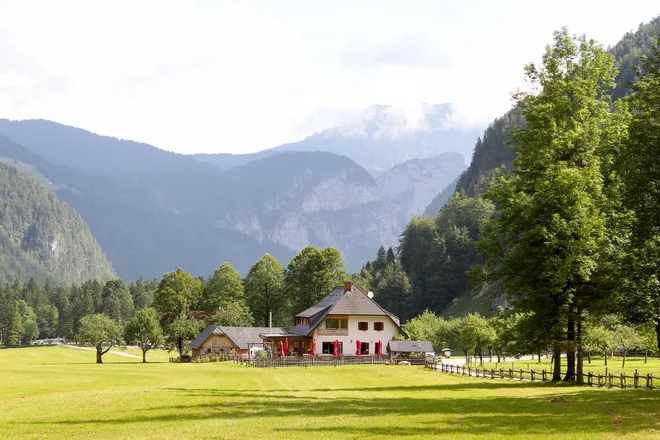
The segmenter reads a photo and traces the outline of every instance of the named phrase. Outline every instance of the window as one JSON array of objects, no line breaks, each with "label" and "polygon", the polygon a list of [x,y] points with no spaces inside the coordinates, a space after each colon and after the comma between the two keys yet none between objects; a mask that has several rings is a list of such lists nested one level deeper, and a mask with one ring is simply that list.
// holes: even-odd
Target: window
[{"label": "window", "polygon": [[[330,342],[323,342],[322,345],[322,354],[330,354],[330,355],[334,354],[334,341]],[[343,343],[339,341],[338,346],[338,353],[340,356],[343,352]]]},{"label": "window", "polygon": [[326,329],[348,329],[348,324],[347,326],[348,320],[346,319],[326,319]]},{"label": "window", "polygon": [[363,331],[367,331],[368,329],[368,322],[358,322],[358,330]]},{"label": "window", "polygon": [[369,346],[370,344],[366,342],[362,342],[361,345],[360,350],[361,355],[368,355],[369,353]]},{"label": "window", "polygon": [[308,324],[309,322],[309,318],[303,317],[297,317],[296,320],[296,324]]},{"label": "window", "polygon": [[304,341],[293,341],[294,351],[294,352],[301,353],[305,353],[305,345]]},{"label": "window", "polygon": [[384,329],[384,323],[382,322],[375,322],[374,325],[374,330],[377,331],[383,331]]}]

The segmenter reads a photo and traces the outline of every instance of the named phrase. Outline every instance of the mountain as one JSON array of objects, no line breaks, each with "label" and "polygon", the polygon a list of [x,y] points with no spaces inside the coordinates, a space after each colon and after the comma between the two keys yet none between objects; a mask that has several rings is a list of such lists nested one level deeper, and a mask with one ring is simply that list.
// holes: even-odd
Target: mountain
[{"label": "mountain", "polygon": [[[285,264],[305,245],[334,246],[340,249],[350,270],[357,270],[383,243],[396,244],[399,234],[411,216],[420,214],[437,193],[441,192],[465,167],[462,155],[449,153],[420,161],[413,160],[395,167],[377,179],[350,159],[334,154],[318,152],[282,152],[223,171],[190,157],[161,151],[154,147],[106,137],[46,121],[0,121],[0,134],[8,133],[25,142],[25,146],[0,137],[0,156],[22,162],[26,168],[42,175],[59,198],[73,207],[86,221],[120,276],[126,279],[159,278],[165,272],[181,267],[195,274],[208,275],[224,261],[230,261],[242,274],[267,251]],[[113,168],[98,162],[113,160]],[[119,158],[108,159],[116,152]]]},{"label": "mountain", "polygon": [[[214,168],[182,155],[175,155],[183,160],[183,166],[174,166],[136,172],[125,170],[114,177],[91,174],[78,170],[54,165],[27,148],[0,136],[0,156],[31,165],[49,180],[58,197],[74,208],[85,220],[120,276],[129,280],[140,278],[159,278],[166,272],[180,267],[198,274],[208,274],[225,261],[231,261],[240,271],[245,271],[267,251],[285,262],[294,255],[291,251],[274,243],[260,243],[255,239],[237,232],[214,227],[205,210],[209,193],[231,187]],[[197,165],[210,172],[196,181],[193,170]],[[54,132],[60,142],[67,143],[62,133]],[[22,120],[21,126],[31,130],[36,128]],[[61,126],[65,134],[70,127]],[[193,171],[185,167],[191,163]]]},{"label": "mountain", "polygon": [[84,220],[68,205],[58,200],[55,194],[36,178],[23,173],[19,169],[31,173],[23,162],[14,162],[4,155],[0,164],[0,260],[0,282],[9,282],[17,279],[25,283],[31,278],[40,283],[49,282],[56,285],[63,286],[94,279],[105,281],[116,277],[112,268]]},{"label": "mountain", "polygon": [[272,241],[295,251],[310,243],[317,246],[332,246],[340,249],[348,268],[353,270],[368,261],[380,244],[395,246],[401,231],[412,215],[420,215],[436,194],[446,187],[465,167],[463,157],[456,153],[447,153],[424,160],[411,160],[395,167],[375,179],[364,169],[346,157],[322,152],[284,152],[229,169],[223,175],[236,188],[240,188],[244,195],[231,201],[225,196],[212,202],[214,206],[228,206],[229,210],[216,210],[217,220],[214,226],[234,230],[257,238],[261,241]]},{"label": "mountain", "polygon": [[430,105],[424,104],[412,112],[405,113],[389,106],[375,105],[364,110],[358,115],[339,125],[322,130],[300,141],[286,144],[256,153],[235,155],[229,154],[198,154],[193,156],[224,170],[285,151],[322,151],[342,155],[351,159],[375,176],[379,175],[393,167],[408,160],[433,157],[445,152],[455,152],[469,158],[479,131],[456,128],[451,126],[452,108],[450,104]]}]

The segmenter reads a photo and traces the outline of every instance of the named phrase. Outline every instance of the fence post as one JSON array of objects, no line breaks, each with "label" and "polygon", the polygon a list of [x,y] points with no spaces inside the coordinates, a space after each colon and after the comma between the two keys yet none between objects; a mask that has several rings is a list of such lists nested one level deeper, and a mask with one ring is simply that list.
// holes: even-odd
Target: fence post
[{"label": "fence post", "polygon": [[535,371],[533,368],[531,371],[531,381],[533,382],[535,379]]},{"label": "fence post", "polygon": [[620,387],[621,389],[625,389],[625,373],[621,373],[620,380]]},{"label": "fence post", "polygon": [[522,381],[523,377],[523,370],[521,367],[520,372],[520,378]]},{"label": "fence post", "polygon": [[504,377],[504,371],[501,367],[500,369],[500,378],[503,379]]},{"label": "fence post", "polygon": [[634,388],[637,389],[639,385],[639,376],[637,368],[635,371],[634,378]]}]

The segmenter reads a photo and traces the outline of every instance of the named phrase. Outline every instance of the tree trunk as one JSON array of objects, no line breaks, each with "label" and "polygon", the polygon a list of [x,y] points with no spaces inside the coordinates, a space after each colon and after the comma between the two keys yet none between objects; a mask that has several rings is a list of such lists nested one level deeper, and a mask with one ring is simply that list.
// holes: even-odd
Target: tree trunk
[{"label": "tree trunk", "polygon": [[144,349],[142,349],[143,355],[143,363],[146,363],[146,355],[147,349],[142,348]]},{"label": "tree trunk", "polygon": [[553,376],[552,381],[561,381],[561,351],[559,346],[556,342],[553,351]]},{"label": "tree trunk", "polygon": [[179,355],[182,356],[183,354],[183,340],[184,339],[180,338],[177,340]]},{"label": "tree trunk", "polygon": [[483,367],[483,356],[482,349],[479,349],[479,355],[480,363]]},{"label": "tree trunk", "polygon": [[497,357],[498,361],[496,362],[500,363],[501,361],[501,354],[499,350],[497,352]]},{"label": "tree trunk", "polygon": [[606,348],[604,351],[605,356],[604,357],[604,365],[607,366],[608,364],[608,351]]},{"label": "tree trunk", "polygon": [[588,363],[591,364],[591,362],[590,351],[587,351],[587,353]]},{"label": "tree trunk", "polygon": [[625,364],[626,358],[627,350],[625,346],[623,346],[623,353],[622,368],[625,368]]},{"label": "tree trunk", "polygon": [[649,349],[645,350],[645,363],[644,361],[645,365],[648,361],[648,350]]},{"label": "tree trunk", "polygon": [[660,350],[660,319],[657,319],[655,323],[655,327],[656,333],[657,342],[658,350]]},{"label": "tree trunk", "polygon": [[567,356],[567,368],[565,376],[563,380],[570,382],[575,381],[575,322],[574,317],[571,312],[568,317],[567,328],[567,347],[566,352]]},{"label": "tree trunk", "polygon": [[98,346],[96,348],[96,363],[98,364],[102,364],[102,356],[103,352],[102,351],[102,347]]},{"label": "tree trunk", "polygon": [[581,317],[579,317],[577,324],[577,373],[576,371],[577,379],[577,383],[581,385],[584,384],[583,358],[582,339],[582,326]]},{"label": "tree trunk", "polygon": [[538,363],[541,363],[541,357],[542,355],[539,351],[538,356]]}]

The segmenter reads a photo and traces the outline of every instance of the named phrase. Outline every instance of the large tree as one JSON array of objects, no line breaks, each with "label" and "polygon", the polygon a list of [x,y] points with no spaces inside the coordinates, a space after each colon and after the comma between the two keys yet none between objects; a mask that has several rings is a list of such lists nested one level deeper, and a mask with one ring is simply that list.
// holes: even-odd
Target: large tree
[{"label": "large tree", "polygon": [[165,274],[158,287],[154,295],[153,306],[161,315],[161,322],[167,325],[180,317],[182,314],[187,315],[198,303],[202,294],[203,289],[202,282],[179,267],[177,271]]},{"label": "large tree", "polygon": [[563,345],[567,353],[568,366],[565,380],[576,380],[575,350],[578,352],[578,371],[581,366],[581,325],[586,308],[607,297],[610,292],[598,289],[604,263],[613,244],[608,233],[605,181],[602,175],[602,150],[611,121],[608,91],[612,88],[614,76],[613,58],[591,39],[572,36],[564,29],[554,33],[554,44],[547,47],[541,65],[530,64],[524,69],[531,91],[516,94],[516,101],[526,121],[524,128],[513,131],[513,148],[516,153],[515,168],[511,173],[503,173],[493,181],[485,196],[496,205],[497,213],[489,223],[479,245],[488,259],[485,269],[486,276],[515,298],[517,305],[532,312],[537,328],[557,340],[556,352]]},{"label": "large tree", "polygon": [[238,272],[229,263],[225,262],[216,270],[204,287],[201,302],[202,308],[211,318],[217,325],[242,326],[250,326],[253,322],[252,314],[246,304],[244,290],[243,282]]},{"label": "large tree", "polygon": [[628,99],[632,115],[629,127],[628,139],[618,157],[620,170],[624,177],[627,206],[635,211],[635,220],[633,230],[633,246],[631,252],[631,270],[634,280],[630,290],[635,294],[628,297],[628,318],[634,321],[650,321],[655,325],[657,346],[660,350],[660,168],[658,164],[658,155],[660,151],[660,38],[650,56],[642,62],[642,67],[639,71],[639,81],[632,87],[634,94]]},{"label": "large tree", "polygon": [[114,346],[122,344],[122,328],[118,323],[107,316],[103,314],[94,314],[82,318],[80,325],[80,329],[76,339],[79,342],[93,345],[96,349],[96,363],[102,363],[102,356],[110,350]]},{"label": "large tree", "polygon": [[321,249],[308,245],[297,254],[288,266],[285,277],[285,281],[287,292],[290,296],[292,305],[295,312],[304,310],[314,305],[335,287],[347,279],[347,274],[339,251],[331,247]]},{"label": "large tree", "polygon": [[127,343],[136,345],[141,348],[143,355],[143,363],[146,363],[146,352],[156,348],[164,343],[163,331],[159,322],[159,316],[155,309],[151,308],[144,308],[137,311],[131,320],[126,324],[125,333]]},{"label": "large tree", "polygon": [[285,326],[289,323],[292,316],[289,300],[285,295],[284,284],[285,276],[283,267],[275,258],[266,253],[262,258],[253,265],[249,271],[245,279],[245,292],[247,303],[258,325],[268,326],[271,312],[273,313],[273,322],[275,326]]},{"label": "large tree", "polygon": [[489,321],[479,314],[469,314],[465,319],[461,332],[460,342],[463,346],[474,350],[475,357],[479,354],[480,362],[483,365],[483,349],[494,342],[496,338],[496,334],[495,330]]}]

